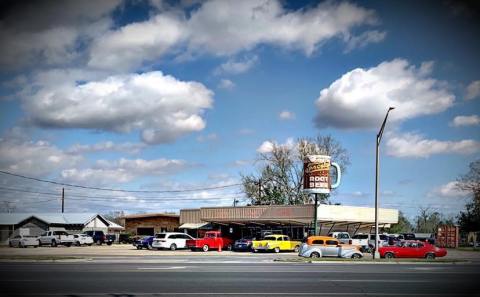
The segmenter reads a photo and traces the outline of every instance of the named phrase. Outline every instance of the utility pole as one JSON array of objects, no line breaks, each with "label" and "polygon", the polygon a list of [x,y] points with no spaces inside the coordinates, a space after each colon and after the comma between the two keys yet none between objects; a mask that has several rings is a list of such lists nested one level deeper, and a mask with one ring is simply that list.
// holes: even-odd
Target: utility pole
[{"label": "utility pole", "polygon": [[64,188],[62,188],[62,213],[64,213]]},{"label": "utility pole", "polygon": [[385,118],[379,131],[376,138],[376,164],[375,171],[376,169],[375,175],[376,173],[375,184],[375,249],[373,255],[373,259],[379,259],[380,255],[378,250],[379,246],[378,247],[379,242],[378,213],[378,198],[379,176],[379,148],[384,129],[390,111],[394,109],[394,107],[390,107],[387,112]]}]

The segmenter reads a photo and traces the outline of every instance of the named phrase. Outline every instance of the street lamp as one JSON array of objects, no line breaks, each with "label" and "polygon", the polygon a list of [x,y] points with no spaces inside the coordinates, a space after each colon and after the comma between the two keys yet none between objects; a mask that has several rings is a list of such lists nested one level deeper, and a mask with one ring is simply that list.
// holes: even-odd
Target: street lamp
[{"label": "street lamp", "polygon": [[379,173],[379,149],[380,143],[389,113],[392,110],[396,108],[394,107],[389,107],[379,132],[378,133],[376,139],[376,167],[375,190],[375,248],[373,256],[373,259],[377,259],[381,257],[378,251],[379,236],[378,223],[378,195]]}]

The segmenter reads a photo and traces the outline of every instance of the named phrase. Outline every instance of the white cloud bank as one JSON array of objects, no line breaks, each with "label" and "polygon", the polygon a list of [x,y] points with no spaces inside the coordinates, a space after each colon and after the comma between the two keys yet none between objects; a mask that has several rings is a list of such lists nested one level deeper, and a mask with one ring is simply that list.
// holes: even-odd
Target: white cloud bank
[{"label": "white cloud bank", "polygon": [[146,147],[146,143],[132,143],[128,142],[122,143],[117,143],[110,141],[101,142],[89,145],[75,144],[70,147],[66,152],[73,154],[78,154],[98,152],[108,151],[123,152],[134,154],[139,153],[142,149]]},{"label": "white cloud bank", "polygon": [[480,151],[480,142],[471,139],[458,141],[443,141],[432,139],[426,139],[421,135],[414,133],[406,133],[404,134],[388,136],[386,144],[387,148],[387,154],[396,157],[403,158],[407,157],[420,158],[426,158],[432,155],[439,154],[472,154]]},{"label": "white cloud bank", "polygon": [[465,99],[470,100],[480,97],[480,80],[476,80],[478,81],[474,81],[469,84],[466,89],[466,94]]},{"label": "white cloud bank", "polygon": [[[349,41],[352,37],[350,32],[353,28],[364,25],[374,25],[377,21],[374,11],[363,8],[351,3],[326,1],[314,7],[295,11],[287,11],[279,1],[268,0],[252,1],[254,0],[238,1],[213,0],[204,3],[196,10],[192,11],[189,18],[175,10],[163,12],[146,21],[127,25],[117,30],[111,31],[94,41],[88,64],[92,67],[108,69],[129,69],[142,64],[142,62],[156,59],[168,53],[179,53],[183,51],[187,55],[199,53],[208,53],[216,55],[230,55],[249,50],[261,44],[267,44],[290,49],[302,50],[309,56],[323,43],[334,37],[341,37]],[[358,42],[361,46],[376,39],[370,37]]]},{"label": "white cloud bank", "polygon": [[464,197],[469,195],[469,192],[467,191],[462,190],[458,188],[458,182],[456,181],[451,181],[432,190],[428,195],[430,197],[434,197],[438,196],[450,198],[460,197]]},{"label": "white cloud bank", "polygon": [[346,129],[367,128],[378,127],[381,123],[389,106],[397,107],[390,115],[389,121],[396,122],[424,115],[435,114],[443,111],[452,106],[455,97],[444,84],[430,77],[433,63],[423,63],[419,68],[402,59],[395,59],[378,65],[369,69],[357,68],[345,74],[320,92],[320,97],[315,101],[318,111],[315,121],[318,128],[333,127]]},{"label": "white cloud bank", "polygon": [[282,120],[291,120],[295,119],[295,114],[293,112],[286,110],[283,111],[279,113],[279,118]]},{"label": "white cloud bank", "polygon": [[254,56],[250,57],[243,57],[245,58],[239,60],[235,59],[230,59],[215,69],[214,74],[218,75],[223,74],[230,74],[234,75],[244,73],[251,69],[258,61],[258,56]]},{"label": "white cloud bank", "polygon": [[213,98],[213,93],[200,83],[179,81],[175,78],[157,71],[140,74],[133,74],[118,76],[112,76],[100,81],[94,81],[79,85],[67,84],[60,86],[48,85],[33,95],[24,99],[24,108],[28,113],[32,122],[40,126],[63,128],[81,128],[120,132],[128,132],[141,129],[141,139],[147,143],[165,143],[170,142],[188,133],[202,130],[206,124],[202,116],[204,110],[212,106]]},{"label": "white cloud bank", "polygon": [[451,123],[451,126],[455,127],[468,126],[475,126],[480,124],[480,117],[476,115],[473,115],[469,116],[456,116]]}]

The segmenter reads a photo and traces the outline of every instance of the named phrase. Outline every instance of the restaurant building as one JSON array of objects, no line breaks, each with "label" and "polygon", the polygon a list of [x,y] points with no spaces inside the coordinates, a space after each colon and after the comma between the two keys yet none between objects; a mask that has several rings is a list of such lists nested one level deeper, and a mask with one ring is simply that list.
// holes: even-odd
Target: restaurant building
[{"label": "restaurant building", "polygon": [[[258,206],[224,207],[207,207],[196,209],[180,209],[180,224],[179,229],[183,230],[193,236],[200,236],[207,230],[221,230],[223,234],[227,234],[232,237],[239,238],[246,236],[260,237],[268,233],[275,233],[288,235],[294,239],[301,239],[313,232],[314,205],[262,205]],[[353,235],[360,232],[365,233],[370,233],[374,227],[375,217],[374,208],[336,205],[319,205],[317,211],[317,218],[320,234],[325,235],[335,231],[345,231]],[[379,227],[385,231],[392,225],[398,223],[398,210],[379,208]]]}]

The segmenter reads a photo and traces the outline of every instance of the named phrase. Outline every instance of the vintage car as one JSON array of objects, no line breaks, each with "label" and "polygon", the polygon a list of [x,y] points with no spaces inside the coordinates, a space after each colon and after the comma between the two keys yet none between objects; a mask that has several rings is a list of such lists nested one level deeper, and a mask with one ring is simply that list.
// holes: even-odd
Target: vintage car
[{"label": "vintage car", "polygon": [[437,257],[444,257],[447,253],[446,249],[437,247],[427,242],[424,242],[415,240],[413,241],[403,241],[394,246],[384,246],[379,248],[380,257],[389,259],[394,258],[422,258],[433,259]]},{"label": "vintage car", "polygon": [[358,246],[345,244],[341,244],[337,238],[325,236],[310,236],[305,243],[300,246],[299,256],[304,257],[318,258],[321,257],[334,257],[349,258],[358,259],[364,257],[360,250]]},{"label": "vintage car", "polygon": [[205,233],[204,238],[190,239],[186,241],[186,246],[193,251],[198,250],[203,250],[205,253],[211,249],[217,249],[221,248],[223,249],[232,250],[233,246],[233,242],[230,238],[222,237],[221,231],[209,231]]},{"label": "vintage car", "polygon": [[251,247],[253,252],[264,251],[273,251],[278,254],[280,251],[291,251],[298,252],[300,247],[301,243],[300,241],[293,241],[286,235],[273,234],[265,236],[262,240],[257,241],[257,240],[252,241],[252,245]]}]

